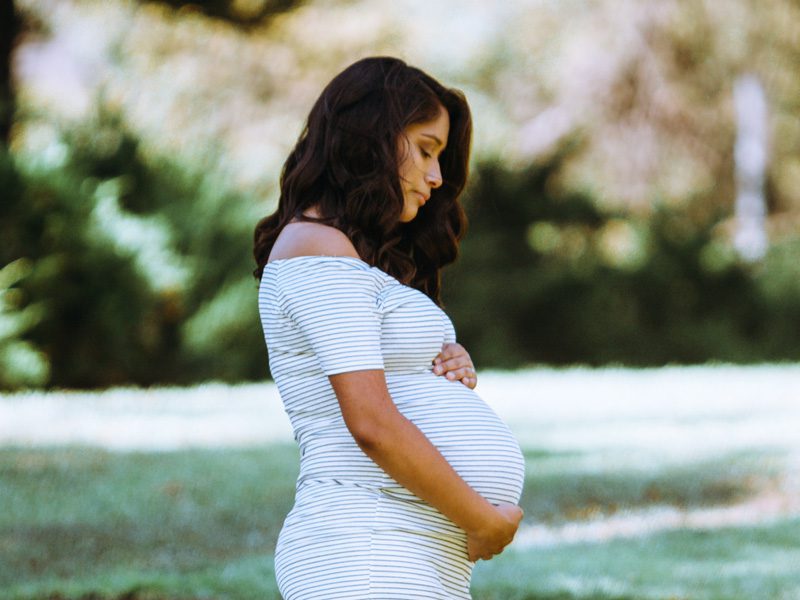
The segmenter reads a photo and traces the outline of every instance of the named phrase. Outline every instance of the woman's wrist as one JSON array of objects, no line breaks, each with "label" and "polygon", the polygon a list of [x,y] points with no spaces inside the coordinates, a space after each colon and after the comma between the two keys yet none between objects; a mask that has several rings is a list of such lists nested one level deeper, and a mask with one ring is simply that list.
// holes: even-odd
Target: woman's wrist
[{"label": "woman's wrist", "polygon": [[483,537],[502,526],[503,515],[499,512],[495,506],[476,492],[474,492],[477,498],[474,504],[474,508],[465,514],[463,523],[455,523],[469,535],[467,536]]}]

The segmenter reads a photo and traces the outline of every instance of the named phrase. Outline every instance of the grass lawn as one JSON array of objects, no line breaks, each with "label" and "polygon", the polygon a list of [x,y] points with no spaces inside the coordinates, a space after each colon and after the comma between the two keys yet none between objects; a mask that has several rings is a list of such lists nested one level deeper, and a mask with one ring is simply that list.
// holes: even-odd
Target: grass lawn
[{"label": "grass lawn", "polygon": [[[251,599],[279,598],[274,581],[272,551],[283,518],[291,504],[298,457],[294,445],[279,444],[256,448],[187,450],[171,452],[114,452],[88,447],[0,448],[0,588],[5,599],[187,599],[192,598]],[[502,556],[477,566],[472,589],[476,599],[548,599],[717,598],[721,599],[800,598],[800,518],[788,518],[774,523],[709,530],[680,529],[592,542],[556,543],[507,550]],[[587,468],[579,453],[528,450],[526,488],[523,499],[527,521],[555,526],[664,505],[688,508],[737,502],[766,485],[782,471],[783,463],[780,453],[741,454],[648,470],[611,467],[622,462],[608,459],[606,468]]]},{"label": "grass lawn", "polygon": [[[472,584],[474,600],[800,600],[800,366],[770,365],[757,367],[537,370],[482,375],[481,394],[510,426],[523,445],[528,471],[522,501],[526,516],[515,542],[499,558],[477,564]],[[231,386],[215,384],[188,388],[36,393],[0,396],[0,600],[268,600],[278,597],[273,571],[273,550],[280,527],[292,501],[299,457],[274,384]]]},{"label": "grass lawn", "polygon": [[[71,597],[88,591],[119,593],[144,585],[149,589],[191,590],[190,595],[213,597],[230,592],[232,597],[266,597],[258,593],[240,596],[241,589],[251,589],[250,581],[242,583],[237,575],[243,568],[254,580],[262,579],[261,592],[274,588],[271,555],[283,517],[291,506],[298,456],[294,446],[279,446],[241,450],[198,450],[164,453],[115,453],[91,448],[9,449],[0,450],[0,494],[8,508],[0,514],[0,545],[4,560],[0,561],[0,587],[13,597],[41,597],[55,589]],[[262,574],[253,570],[259,564]]]},{"label": "grass lawn", "polygon": [[486,600],[531,600],[543,598],[651,599],[764,600],[788,600],[800,597],[800,517],[760,526],[708,530],[686,529],[666,532],[634,539],[618,539],[604,543],[567,545],[520,552],[508,551],[495,560],[477,564],[472,585],[474,597]]}]

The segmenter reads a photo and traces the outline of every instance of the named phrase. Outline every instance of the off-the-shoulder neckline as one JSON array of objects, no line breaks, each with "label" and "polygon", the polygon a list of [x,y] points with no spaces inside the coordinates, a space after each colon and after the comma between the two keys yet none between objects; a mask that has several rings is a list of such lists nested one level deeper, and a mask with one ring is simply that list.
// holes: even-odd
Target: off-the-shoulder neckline
[{"label": "off-the-shoulder neckline", "polygon": [[361,258],[357,257],[342,255],[337,256],[333,255],[298,255],[300,256],[286,257],[288,258],[275,259],[266,263],[264,269],[271,265],[301,260],[302,259],[335,259],[339,260],[343,259],[348,260],[352,260],[362,264],[370,268],[374,268]]},{"label": "off-the-shoulder neckline", "polygon": [[[270,265],[274,265],[307,259],[349,260],[365,266],[370,270],[376,271],[385,277],[393,281],[399,285],[415,291],[428,297],[424,292],[401,282],[396,278],[377,267],[371,265],[359,257],[347,256],[315,255],[301,255],[279,259],[275,259],[264,264],[264,273]],[[262,275],[262,281],[264,280]]]}]

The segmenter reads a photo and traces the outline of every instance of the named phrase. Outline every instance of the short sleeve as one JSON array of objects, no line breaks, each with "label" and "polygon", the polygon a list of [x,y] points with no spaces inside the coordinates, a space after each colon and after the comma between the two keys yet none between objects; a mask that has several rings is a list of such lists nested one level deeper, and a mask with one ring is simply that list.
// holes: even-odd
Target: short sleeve
[{"label": "short sleeve", "polygon": [[316,260],[303,260],[284,265],[278,283],[279,300],[281,308],[308,341],[325,375],[332,375],[350,371],[384,368],[380,339],[381,317],[378,305],[378,296],[383,282],[366,263],[346,257],[316,257]]}]

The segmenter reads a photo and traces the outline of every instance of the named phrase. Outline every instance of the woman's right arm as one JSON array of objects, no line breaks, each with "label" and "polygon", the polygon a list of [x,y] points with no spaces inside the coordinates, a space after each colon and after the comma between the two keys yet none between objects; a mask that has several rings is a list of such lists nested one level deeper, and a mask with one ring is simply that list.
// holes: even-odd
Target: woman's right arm
[{"label": "woman's right arm", "polygon": [[362,370],[328,376],[338,399],[346,425],[359,446],[372,460],[401,485],[437,509],[467,533],[469,560],[488,559],[502,551],[513,539],[522,517],[522,510],[517,506],[506,504],[494,506],[464,481],[418,427],[400,413],[390,397],[383,370]]}]

